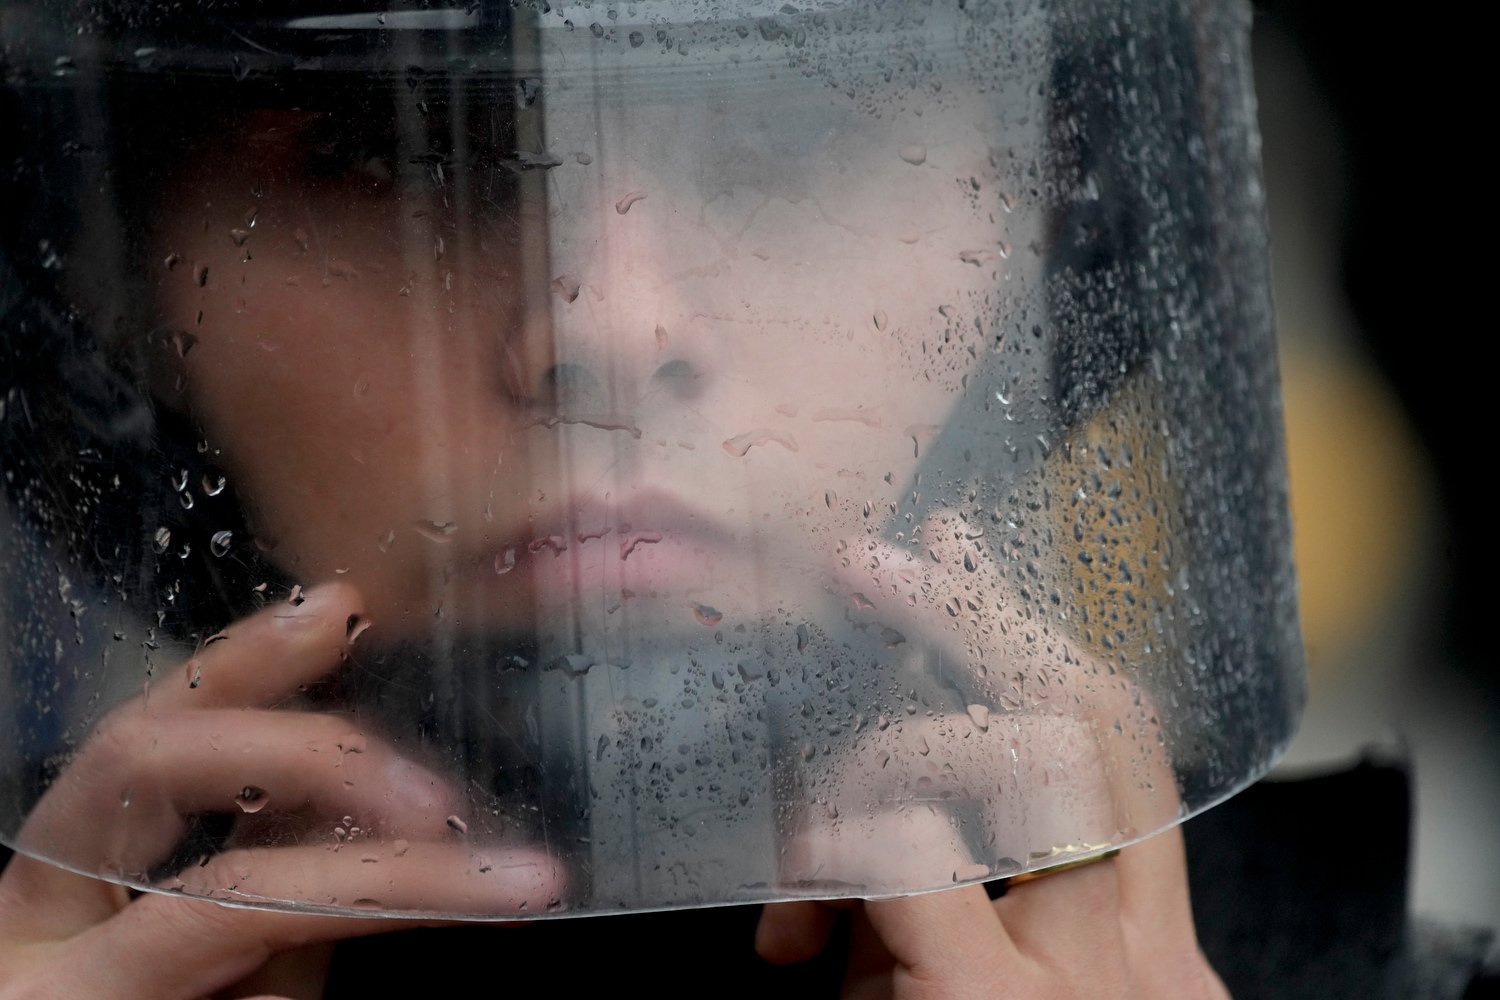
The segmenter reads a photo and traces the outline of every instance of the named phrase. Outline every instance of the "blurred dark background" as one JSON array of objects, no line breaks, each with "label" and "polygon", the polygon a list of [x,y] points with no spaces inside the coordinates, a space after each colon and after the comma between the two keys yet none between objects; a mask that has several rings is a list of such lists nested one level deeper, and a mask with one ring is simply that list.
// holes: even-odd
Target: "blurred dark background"
[{"label": "blurred dark background", "polygon": [[1310,702],[1304,727],[1281,773],[1298,775],[1336,768],[1375,742],[1407,759],[1415,777],[1411,907],[1446,920],[1500,926],[1500,691],[1488,636],[1493,492],[1484,483],[1491,446],[1482,403],[1495,397],[1484,344],[1495,324],[1480,308],[1476,280],[1490,263],[1487,165],[1479,156],[1485,116],[1463,110],[1478,103],[1468,79],[1483,65],[1480,34],[1418,10],[1405,18],[1355,18],[1344,7],[1273,0],[1257,4],[1253,46],[1268,195],[1299,569],[1310,674]]}]

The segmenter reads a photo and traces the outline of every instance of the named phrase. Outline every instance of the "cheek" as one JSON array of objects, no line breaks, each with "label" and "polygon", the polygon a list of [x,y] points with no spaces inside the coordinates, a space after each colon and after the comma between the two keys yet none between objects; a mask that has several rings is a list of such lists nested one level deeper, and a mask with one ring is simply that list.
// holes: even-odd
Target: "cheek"
[{"label": "cheek", "polygon": [[303,228],[280,224],[274,216],[263,217],[245,248],[213,239],[213,225],[176,244],[185,262],[163,287],[170,324],[196,333],[182,362],[188,406],[224,454],[258,529],[292,546],[299,561],[326,551],[326,562],[345,564],[352,555],[330,550],[364,546],[425,516],[432,484],[457,458],[491,467],[508,437],[512,415],[499,368],[503,281],[454,268],[403,274],[400,258],[380,245],[376,225],[322,232],[321,252]]}]

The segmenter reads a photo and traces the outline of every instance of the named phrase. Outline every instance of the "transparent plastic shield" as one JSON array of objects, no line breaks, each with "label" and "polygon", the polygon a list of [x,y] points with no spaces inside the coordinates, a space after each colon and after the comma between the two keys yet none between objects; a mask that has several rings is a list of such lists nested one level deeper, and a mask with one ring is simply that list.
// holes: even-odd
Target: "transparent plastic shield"
[{"label": "transparent plastic shield", "polygon": [[78,25],[18,4],[2,16],[10,219],[4,220],[3,617],[0,836],[24,853],[132,886],[281,908],[502,918],[923,891],[1045,867],[1143,838],[1220,800],[1263,773],[1291,736],[1302,686],[1261,210],[1245,55],[1246,14],[1173,4],[1001,6],[970,1],[820,7],[654,3],[387,10],[220,8],[199,24],[130,3]]}]

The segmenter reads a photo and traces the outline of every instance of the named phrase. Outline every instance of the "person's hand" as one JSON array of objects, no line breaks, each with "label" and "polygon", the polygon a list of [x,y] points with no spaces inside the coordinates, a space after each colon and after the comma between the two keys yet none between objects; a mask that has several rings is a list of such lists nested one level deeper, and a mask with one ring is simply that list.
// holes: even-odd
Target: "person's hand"
[{"label": "person's hand", "polygon": [[[470,846],[446,821],[462,807],[444,780],[345,718],[276,707],[341,663],[360,606],[352,588],[332,583],[316,589],[299,605],[279,604],[231,627],[185,664],[106,717],[38,804],[17,838],[20,849],[0,879],[0,997],[191,999],[232,988],[234,996],[272,988],[287,995],[318,996],[326,969],[326,951],[308,945],[408,926],[412,922],[231,908],[189,895],[245,903],[282,898],[387,910],[509,914],[537,908],[561,891],[560,872],[539,849]],[[136,894],[115,883],[75,874],[24,855],[29,849],[104,874],[153,872],[174,854],[194,815],[210,812],[240,814],[225,850],[199,859],[158,883],[185,895]]]},{"label": "person's hand", "polygon": [[[895,716],[858,729],[847,746],[804,779],[820,798],[802,811],[783,851],[783,877],[805,889],[862,887],[871,893],[985,877],[1001,857],[1044,863],[1097,852],[1107,844],[1167,825],[1179,810],[1176,783],[1150,695],[1059,633],[1040,644],[980,628],[933,637],[919,593],[938,583],[934,565],[890,546],[877,545],[875,565],[850,578],[874,622],[905,635],[923,635],[950,664],[990,663],[991,678],[973,677],[973,688],[993,687],[995,667],[1042,685],[1009,703]],[[979,885],[914,896],[867,901],[795,902],[767,906],[757,936],[758,952],[774,963],[803,961],[822,951],[842,910],[853,921],[844,995],[851,998],[1092,997],[1203,1000],[1227,995],[1198,948],[1191,916],[1180,834],[1174,829],[1103,860],[1017,884],[993,904]],[[994,595],[1019,600],[999,577],[990,581]]]},{"label": "person's hand", "polygon": [[766,906],[757,932],[756,949],[765,959],[782,964],[806,960],[823,951],[842,910],[851,912],[850,950],[843,991],[846,1000],[920,1000],[1109,998],[1117,1000],[1227,1000],[1229,995],[1198,947],[1191,914],[1181,836],[1175,828],[1108,858],[1013,886],[993,903],[979,885],[903,898],[837,903],[799,901]]}]

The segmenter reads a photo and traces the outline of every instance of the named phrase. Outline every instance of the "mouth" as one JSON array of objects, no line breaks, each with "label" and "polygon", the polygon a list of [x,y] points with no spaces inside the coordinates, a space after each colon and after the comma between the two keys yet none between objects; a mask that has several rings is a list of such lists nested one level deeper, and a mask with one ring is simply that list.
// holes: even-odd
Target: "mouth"
[{"label": "mouth", "polygon": [[640,490],[620,498],[607,495],[570,497],[531,517],[527,530],[512,535],[503,545],[484,555],[479,572],[529,581],[543,607],[595,596],[623,601],[637,597],[688,596],[717,589],[744,569],[748,550],[739,534],[717,517],[658,490]]}]

